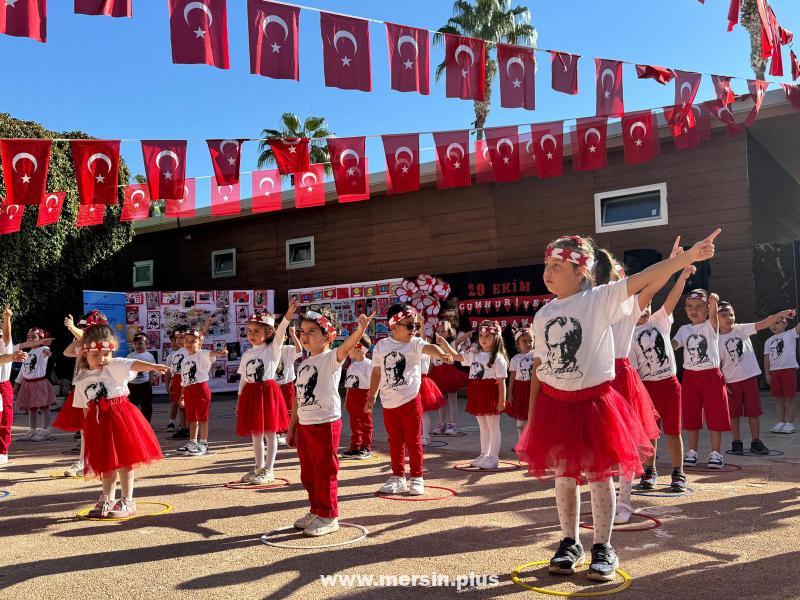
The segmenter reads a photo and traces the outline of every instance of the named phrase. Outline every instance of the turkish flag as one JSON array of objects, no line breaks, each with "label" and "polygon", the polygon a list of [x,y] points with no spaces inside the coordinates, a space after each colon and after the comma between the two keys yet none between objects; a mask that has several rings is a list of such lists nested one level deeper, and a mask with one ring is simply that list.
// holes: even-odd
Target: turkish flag
[{"label": "turkish flag", "polygon": [[387,135],[382,136],[387,168],[387,194],[392,195],[416,191],[420,189],[419,135],[415,134]]},{"label": "turkish flag", "polygon": [[787,100],[798,110],[800,110],[800,84],[780,84],[784,90]]},{"label": "turkish flag", "polygon": [[251,73],[277,79],[299,80],[298,38],[300,8],[261,0],[248,0],[248,16],[250,63]]},{"label": "turkish flag", "polygon": [[722,105],[727,106],[735,101],[735,97],[730,85],[731,78],[727,76],[712,75],[712,80],[715,90],[718,99]]},{"label": "turkish flag", "polygon": [[429,47],[429,32],[425,30],[386,22],[386,27],[391,75],[391,89],[402,92],[417,92],[424,95],[429,95],[430,68]]},{"label": "turkish flag", "polygon": [[480,101],[485,101],[485,44],[484,40],[460,36],[445,34],[445,59],[446,97]]},{"label": "turkish flag", "polygon": [[368,170],[365,151],[366,137],[338,138],[328,138],[327,143],[338,198],[340,203],[357,201],[369,199]]},{"label": "turkish flag", "polygon": [[536,159],[533,147],[533,139],[530,131],[519,135],[518,152],[519,152],[520,172],[520,177],[531,177],[538,174]]},{"label": "turkish flag", "polygon": [[222,216],[239,214],[241,210],[240,187],[238,182],[232,184],[219,181],[216,177],[211,177],[210,181],[211,191],[211,216]]},{"label": "turkish flag", "polygon": [[[735,116],[732,111],[732,104],[727,106],[723,105],[717,100],[712,100],[703,103],[705,107],[711,115],[719,121],[726,125],[729,134],[734,134],[738,133],[742,130],[736,122]],[[667,112],[665,108],[665,113]]]},{"label": "turkish flag", "polygon": [[520,164],[518,148],[518,129],[515,125],[507,127],[501,127],[489,128],[485,130],[487,144],[495,182],[501,182],[517,181],[520,177]]},{"label": "turkish flag", "polygon": [[434,142],[436,147],[437,189],[445,189],[455,187],[471,186],[471,177],[469,159],[469,129],[460,131],[433,133]]},{"label": "turkish flag", "polygon": [[282,175],[289,175],[295,173],[305,172],[309,170],[310,159],[309,154],[309,140],[306,138],[275,138],[267,141],[272,150],[279,170]]},{"label": "turkish flag", "polygon": [[183,140],[142,140],[141,145],[146,176],[150,197],[157,199],[176,199],[182,197],[185,177],[187,141]]},{"label": "turkish flag", "polygon": [[173,64],[205,64],[224,69],[230,68],[229,62],[226,0],[169,0],[169,9]]},{"label": "turkish flag", "polygon": [[147,184],[134,184],[126,186],[124,194],[122,209],[119,219],[122,222],[143,220],[149,217],[151,200]]},{"label": "turkish flag", "polygon": [[80,204],[78,207],[78,213],[75,225],[78,227],[82,227],[102,225],[103,223],[105,211],[105,205],[91,204]]},{"label": "turkish flag", "polygon": [[676,110],[672,113],[675,121],[670,121],[671,124],[677,122],[683,122],[686,116],[689,115],[700,85],[702,74],[698,73],[675,70],[675,106]]},{"label": "turkish flag", "polygon": [[75,175],[81,204],[95,204],[116,205],[118,200],[118,179],[120,142],[116,140],[72,140],[70,144],[72,152]]},{"label": "turkish flag", "polygon": [[650,110],[625,114],[621,122],[625,161],[628,164],[638,164],[651,161],[657,153],[656,149],[659,143],[659,138],[654,132],[655,127],[653,116]]},{"label": "turkish flag", "polygon": [[741,0],[730,0],[728,15],[728,19],[729,23],[727,29],[728,32],[730,32],[738,22],[739,18],[740,10],[740,6]]},{"label": "turkish flag", "polygon": [[125,17],[132,18],[132,0],[74,0],[74,13],[79,14],[98,16]]},{"label": "turkish flag", "polygon": [[37,226],[43,226],[57,223],[60,218],[64,203],[66,192],[53,192],[44,194],[38,209]]},{"label": "turkish flag", "polygon": [[254,171],[252,174],[252,186],[251,190],[252,198],[251,209],[253,213],[261,213],[281,210],[282,206],[282,183],[281,176],[278,169],[270,170]]},{"label": "turkish flag", "polygon": [[193,177],[184,180],[182,193],[184,197],[166,200],[165,216],[175,218],[191,218],[196,216],[196,181]]},{"label": "turkish flag", "polygon": [[578,73],[577,68],[580,55],[577,55],[554,51],[550,51],[551,55],[552,88],[557,91],[575,96],[578,92]]},{"label": "turkish flag", "polygon": [[596,69],[596,88],[597,92],[596,103],[596,116],[619,116],[624,115],[622,62],[618,61],[602,59],[595,59]]},{"label": "turkish flag", "polygon": [[216,139],[207,141],[216,179],[220,185],[233,185],[238,184],[239,180],[241,153],[241,146],[244,140],[238,139]]},{"label": "turkish flag", "polygon": [[18,37],[28,37],[41,42],[46,42],[46,0],[3,0],[0,4],[0,33]]},{"label": "turkish flag", "polygon": [[701,142],[700,131],[695,120],[693,110],[688,114],[683,116],[681,120],[677,115],[681,109],[674,107],[664,107],[664,116],[670,128],[675,146],[677,150],[685,150],[695,148],[699,146]]},{"label": "turkish flag", "polygon": [[321,206],[325,205],[324,164],[311,164],[308,170],[302,173],[296,173],[294,177],[295,193],[295,208],[303,208]]},{"label": "turkish flag", "polygon": [[563,174],[563,155],[564,149],[563,120],[545,123],[538,123],[531,125],[533,151],[537,165],[538,174],[541,179],[560,176]]},{"label": "turkish flag", "polygon": [[576,120],[576,127],[572,132],[572,146],[573,166],[576,171],[590,171],[605,168],[607,164],[606,148],[607,134],[607,118],[582,118]]},{"label": "turkish flag", "polygon": [[370,92],[371,88],[370,42],[368,21],[322,12],[320,12],[325,85],[342,89],[350,89]]},{"label": "turkish flag", "polygon": [[19,232],[24,214],[25,205],[9,204],[4,202],[0,208],[0,235]]},{"label": "turkish flag", "polygon": [[0,144],[0,149],[6,193],[6,200],[9,204],[32,205],[39,204],[46,187],[52,141],[47,139],[1,139]]},{"label": "turkish flag", "polygon": [[536,65],[533,48],[502,44],[497,44],[497,60],[499,73],[501,100],[501,106],[508,108],[524,108],[530,110],[535,110],[535,75]]},{"label": "turkish flag", "polygon": [[744,121],[744,126],[749,127],[756,120],[762,104],[763,102],[764,96],[769,86],[769,82],[758,80],[748,80],[748,86],[752,100],[753,98],[754,105]]},{"label": "turkish flag", "polygon": [[674,78],[674,72],[670,69],[661,66],[637,64],[636,66],[637,76],[640,79],[653,79],[659,83],[664,85]]},{"label": "turkish flag", "polygon": [[791,69],[793,81],[796,81],[800,76],[800,63],[796,55],[793,50],[790,50]]},{"label": "turkish flag", "polygon": [[691,107],[694,114],[694,121],[698,131],[699,139],[702,141],[708,141],[711,137],[711,110],[708,105],[710,103],[706,102],[699,105],[697,103]]},{"label": "turkish flag", "polygon": [[474,158],[476,179],[479,184],[494,182],[494,175],[488,144],[486,140],[482,139],[475,141],[474,150]]}]

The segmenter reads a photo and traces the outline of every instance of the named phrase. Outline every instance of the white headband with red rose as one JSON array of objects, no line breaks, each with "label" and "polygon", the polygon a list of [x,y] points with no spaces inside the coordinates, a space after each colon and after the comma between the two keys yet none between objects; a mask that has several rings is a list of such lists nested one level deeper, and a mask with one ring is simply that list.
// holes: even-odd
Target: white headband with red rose
[{"label": "white headband with red rose", "polygon": [[323,315],[315,311],[309,310],[304,314],[303,319],[310,320],[314,322],[319,325],[323,332],[327,334],[336,333],[336,329],[330,321]]},{"label": "white headband with red rose", "polygon": [[567,261],[580,266],[585,266],[590,270],[594,267],[594,260],[584,251],[580,247],[576,249],[557,247],[548,244],[545,254],[545,258],[552,258],[567,262]]},{"label": "white headband with red rose", "polygon": [[479,326],[479,333],[484,334],[489,334],[498,335],[500,332],[500,327],[497,323],[493,322],[490,324],[484,324]]},{"label": "white headband with red rose", "polygon": [[84,350],[91,353],[97,353],[107,351],[114,351],[113,343],[109,341],[93,341],[87,344],[84,344]]},{"label": "white headband with red rose", "polygon": [[400,312],[394,315],[389,319],[388,323],[390,327],[397,324],[403,319],[408,318],[412,318],[416,317],[417,313],[415,309],[411,306],[407,306]]}]

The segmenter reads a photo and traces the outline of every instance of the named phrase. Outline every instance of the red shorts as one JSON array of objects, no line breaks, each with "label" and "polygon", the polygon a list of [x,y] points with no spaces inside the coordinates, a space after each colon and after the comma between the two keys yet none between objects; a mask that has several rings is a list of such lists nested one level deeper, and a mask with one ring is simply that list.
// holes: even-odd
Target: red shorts
[{"label": "red shorts", "polygon": [[211,392],[207,382],[193,384],[183,388],[183,396],[185,408],[186,418],[188,422],[208,422],[210,413]]},{"label": "red shorts", "polygon": [[728,403],[731,418],[750,417],[759,417],[762,413],[760,398],[760,394],[758,386],[758,378],[755,376],[741,381],[727,384],[728,392]]},{"label": "red shorts", "polygon": [[169,398],[171,403],[179,404],[182,387],[181,386],[181,378],[180,374],[174,374],[167,382],[167,389]]},{"label": "red shorts", "polygon": [[688,370],[683,371],[682,394],[683,428],[689,430],[700,430],[703,426],[703,417],[705,417],[706,426],[709,430],[719,432],[730,430],[730,417],[726,387],[720,369],[710,369],[699,371]]},{"label": "red shorts", "polygon": [[789,368],[770,371],[771,383],[771,396],[777,398],[794,398],[797,391],[797,368]]},{"label": "red shorts", "polygon": [[655,408],[659,415],[663,432],[667,435],[681,435],[681,385],[675,376],[671,377],[655,381],[644,380],[643,383],[649,394]]}]

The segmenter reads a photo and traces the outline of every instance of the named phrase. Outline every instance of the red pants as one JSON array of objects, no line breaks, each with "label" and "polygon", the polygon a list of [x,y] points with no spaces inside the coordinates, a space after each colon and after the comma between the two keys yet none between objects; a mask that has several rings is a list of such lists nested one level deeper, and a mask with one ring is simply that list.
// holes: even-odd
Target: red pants
[{"label": "red pants", "polygon": [[730,415],[728,405],[727,391],[722,374],[718,369],[711,369],[696,371],[686,369],[683,373],[683,379],[681,383],[682,395],[683,429],[688,430],[702,430],[704,416],[707,429],[717,432],[730,431]]},{"label": "red pants", "polygon": [[351,433],[350,450],[358,450],[365,448],[371,450],[371,446],[373,430],[372,412],[365,412],[364,407],[368,397],[369,389],[364,389],[356,388],[354,389],[348,389],[345,402],[345,407],[349,416]]},{"label": "red pants", "polygon": [[423,477],[423,454],[421,434],[422,406],[420,395],[397,408],[383,409],[384,424],[387,432],[392,471],[393,475],[405,477],[405,452],[408,451],[411,477]]},{"label": "red pants", "polygon": [[301,481],[308,494],[311,513],[324,518],[338,517],[338,484],[337,477],[339,466],[337,454],[341,433],[341,418],[335,421],[321,424],[308,425],[298,424],[296,431],[296,444],[301,470]]},{"label": "red pants", "polygon": [[2,397],[3,410],[0,414],[0,454],[8,455],[11,440],[11,431],[13,423],[13,388],[10,381],[0,382],[0,394]]},{"label": "red pants", "polygon": [[797,369],[793,368],[786,368],[788,369],[770,370],[771,384],[771,396],[777,398],[794,398],[797,391]]}]

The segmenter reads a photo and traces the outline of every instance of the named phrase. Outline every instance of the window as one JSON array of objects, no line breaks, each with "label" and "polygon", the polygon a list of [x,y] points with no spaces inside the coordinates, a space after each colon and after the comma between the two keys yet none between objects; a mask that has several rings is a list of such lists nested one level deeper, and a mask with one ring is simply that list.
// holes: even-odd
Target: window
[{"label": "window", "polygon": [[153,260],[148,260],[146,261],[135,261],[133,265],[133,288],[145,287],[153,286]]},{"label": "window", "polygon": [[232,248],[223,250],[213,251],[211,255],[211,260],[212,278],[217,278],[232,277],[236,275],[236,249]]},{"label": "window", "polygon": [[599,233],[664,225],[668,223],[666,182],[651,185],[599,193],[595,194],[595,210],[596,232]]},{"label": "window", "polygon": [[308,237],[291,239],[286,241],[286,269],[306,268],[315,266],[314,237]]}]

